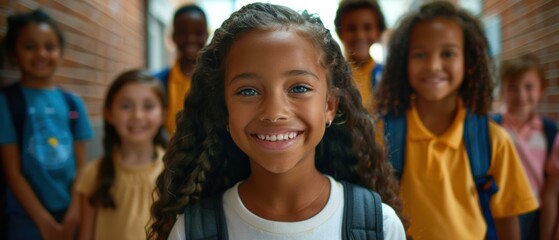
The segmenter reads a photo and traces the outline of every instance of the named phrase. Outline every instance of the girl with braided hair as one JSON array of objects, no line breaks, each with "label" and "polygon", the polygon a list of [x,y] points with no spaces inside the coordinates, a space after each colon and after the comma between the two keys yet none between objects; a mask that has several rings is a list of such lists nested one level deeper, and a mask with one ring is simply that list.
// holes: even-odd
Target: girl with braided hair
[{"label": "girl with braided hair", "polygon": [[158,179],[156,191],[157,199],[152,208],[154,222],[148,232],[149,239],[192,239],[191,235],[186,232],[184,212],[188,207],[217,196],[222,203],[228,239],[341,239],[342,231],[343,205],[348,203],[343,194],[346,183],[377,192],[386,204],[382,204],[382,236],[391,239],[405,239],[404,227],[398,217],[401,207],[397,194],[398,189],[389,164],[380,145],[375,140],[375,130],[369,114],[361,104],[358,90],[352,81],[349,65],[343,58],[340,48],[318,17],[304,12],[300,14],[286,7],[254,2],[236,12],[217,29],[210,44],[202,50],[193,74],[191,91],[185,101],[184,110],[177,116],[177,133],[172,139],[164,159],[165,169]]}]

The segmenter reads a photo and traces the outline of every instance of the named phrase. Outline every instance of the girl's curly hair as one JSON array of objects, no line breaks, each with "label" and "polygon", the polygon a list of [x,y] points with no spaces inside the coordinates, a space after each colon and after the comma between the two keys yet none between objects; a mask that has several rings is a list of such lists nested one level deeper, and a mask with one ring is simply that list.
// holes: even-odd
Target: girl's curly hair
[{"label": "girl's curly hair", "polygon": [[379,113],[385,115],[401,115],[410,107],[410,96],[414,92],[408,80],[408,66],[410,35],[414,27],[422,22],[438,18],[443,18],[453,20],[463,28],[465,73],[463,82],[459,89],[459,94],[465,105],[477,114],[487,114],[491,106],[494,83],[492,76],[493,64],[488,54],[488,43],[480,23],[477,18],[449,2],[439,1],[424,5],[418,11],[409,13],[399,23],[392,35],[388,46],[389,51],[379,88],[375,97]]},{"label": "girl's curly hair", "polygon": [[177,133],[171,140],[169,148],[164,158],[165,170],[158,178],[156,192],[158,199],[152,207],[153,223],[148,231],[148,239],[163,239],[167,238],[178,214],[182,213],[186,205],[203,198],[221,193],[239,181],[246,179],[250,175],[249,158],[236,146],[226,129],[229,113],[226,107],[224,97],[224,77],[226,57],[231,46],[239,36],[250,31],[261,30],[287,29],[297,32],[311,41],[320,50],[321,64],[328,72],[328,87],[340,99],[337,116],[331,127],[327,129],[323,138],[316,149],[316,165],[318,170],[337,179],[357,184],[378,192],[384,201],[395,209],[398,215],[401,211],[401,204],[397,194],[398,186],[393,176],[393,171],[380,146],[375,140],[375,131],[370,115],[362,106],[359,93],[352,81],[349,65],[344,59],[339,46],[319,18],[306,12],[300,14],[286,7],[263,3],[254,3],[244,7],[230,16],[215,33],[211,43],[202,50],[197,59],[197,65],[193,74],[191,92],[185,100],[184,109],[177,117]]}]

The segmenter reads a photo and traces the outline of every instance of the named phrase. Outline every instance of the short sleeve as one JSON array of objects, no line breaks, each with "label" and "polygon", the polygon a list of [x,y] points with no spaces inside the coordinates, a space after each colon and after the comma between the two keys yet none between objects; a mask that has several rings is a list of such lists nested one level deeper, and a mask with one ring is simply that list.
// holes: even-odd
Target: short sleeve
[{"label": "short sleeve", "polygon": [[179,214],[172,228],[168,238],[170,240],[184,240],[186,239],[185,234],[185,229],[184,216],[183,214]]},{"label": "short sleeve", "polygon": [[78,193],[83,194],[87,196],[91,196],[93,193],[95,189],[96,183],[96,179],[98,174],[100,163],[101,160],[97,160],[89,163],[86,167],[81,175],[82,176],[78,176],[78,180],[76,182],[75,188]]},{"label": "short sleeve", "polygon": [[492,122],[489,129],[491,138],[492,162],[489,174],[494,178],[499,189],[497,193],[492,196],[490,205],[493,216],[498,218],[516,216],[534,210],[538,207],[538,203],[532,191],[514,146],[510,138],[504,129]]},{"label": "short sleeve", "polygon": [[383,231],[384,239],[399,239],[406,240],[406,234],[403,225],[401,221],[395,212],[390,206],[383,203],[382,205],[383,219]]},{"label": "short sleeve", "polygon": [[78,96],[74,94],[71,94],[75,101],[77,110],[78,112],[78,119],[76,132],[74,138],[76,140],[87,140],[92,138],[93,136],[93,132],[88,116],[83,100]]},{"label": "short sleeve", "polygon": [[555,175],[559,175],[559,134],[555,136],[555,140],[550,154],[548,160],[548,162],[546,168],[546,173]]},{"label": "short sleeve", "polygon": [[11,114],[9,110],[8,104],[4,94],[0,92],[0,145],[7,144],[12,144],[17,143],[17,135],[11,118],[12,118]]}]

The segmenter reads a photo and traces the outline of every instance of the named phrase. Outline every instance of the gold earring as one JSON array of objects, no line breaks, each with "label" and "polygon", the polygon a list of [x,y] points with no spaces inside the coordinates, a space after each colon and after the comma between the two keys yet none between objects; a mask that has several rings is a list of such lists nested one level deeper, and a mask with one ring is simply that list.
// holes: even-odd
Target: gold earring
[{"label": "gold earring", "polygon": [[332,120],[328,120],[330,121],[326,124],[326,128],[329,128],[332,124]]}]

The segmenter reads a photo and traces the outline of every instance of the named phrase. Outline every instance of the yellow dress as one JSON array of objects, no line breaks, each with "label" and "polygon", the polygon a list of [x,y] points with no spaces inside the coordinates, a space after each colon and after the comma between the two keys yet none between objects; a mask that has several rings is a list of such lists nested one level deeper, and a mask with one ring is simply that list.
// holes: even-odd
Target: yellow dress
[{"label": "yellow dress", "polygon": [[[122,165],[119,154],[113,154],[113,158],[115,170],[115,177],[113,185],[110,190],[110,192],[116,205],[115,209],[101,207],[96,209],[96,215],[94,231],[95,239],[102,240],[110,239],[129,240],[133,240],[146,239],[146,233],[145,229],[151,218],[150,211],[153,202],[152,195],[156,185],[156,179],[162,171],[164,167],[162,159],[164,153],[164,149],[158,148],[156,160],[146,165],[136,168],[132,168]],[[100,166],[100,160],[89,163],[82,176],[76,184],[77,191],[85,196],[90,197],[95,191],[97,187],[97,176]]]}]

